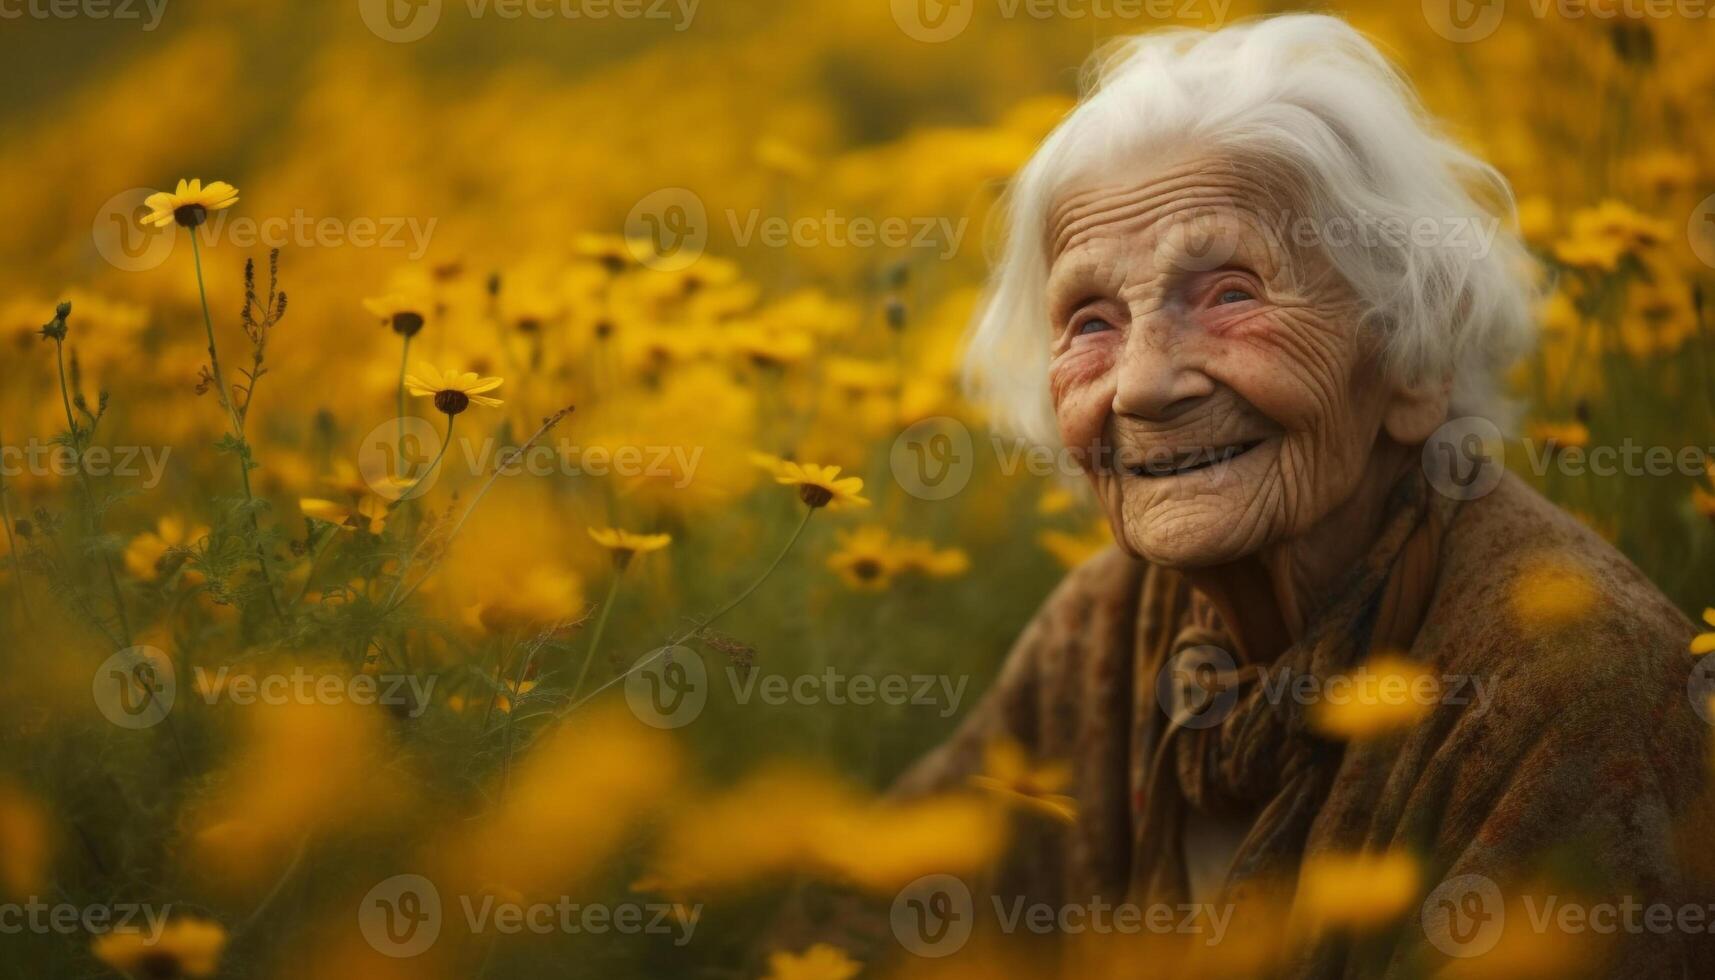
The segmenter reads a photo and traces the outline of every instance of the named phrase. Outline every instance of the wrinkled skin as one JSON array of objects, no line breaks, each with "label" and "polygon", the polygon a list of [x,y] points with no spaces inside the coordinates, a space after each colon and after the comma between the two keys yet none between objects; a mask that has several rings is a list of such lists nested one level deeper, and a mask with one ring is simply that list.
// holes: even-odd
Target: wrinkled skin
[{"label": "wrinkled skin", "polygon": [[1374,335],[1360,328],[1361,303],[1321,250],[1281,241],[1273,232],[1283,213],[1300,215],[1291,183],[1266,164],[1188,152],[1137,175],[1079,183],[1055,204],[1048,222],[1050,385],[1061,437],[1079,456],[1123,548],[1147,561],[1187,571],[1195,585],[1213,597],[1251,658],[1276,654],[1315,608],[1314,597],[1367,548],[1379,525],[1381,500],[1446,414],[1448,385],[1443,380],[1414,386],[1392,382],[1379,365]]}]

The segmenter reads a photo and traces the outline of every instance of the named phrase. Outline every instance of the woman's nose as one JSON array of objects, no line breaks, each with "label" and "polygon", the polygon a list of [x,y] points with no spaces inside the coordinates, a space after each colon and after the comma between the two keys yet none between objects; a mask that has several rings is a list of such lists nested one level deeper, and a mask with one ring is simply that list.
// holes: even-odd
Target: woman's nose
[{"label": "woman's nose", "polygon": [[1129,338],[1119,355],[1113,408],[1114,414],[1152,420],[1171,419],[1214,392],[1214,381],[1190,360],[1188,347],[1170,325],[1146,324]]}]

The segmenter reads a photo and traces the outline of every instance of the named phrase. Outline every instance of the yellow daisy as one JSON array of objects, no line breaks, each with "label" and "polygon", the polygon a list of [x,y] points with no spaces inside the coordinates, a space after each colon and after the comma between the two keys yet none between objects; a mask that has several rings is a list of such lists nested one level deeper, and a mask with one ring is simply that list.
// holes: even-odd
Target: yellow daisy
[{"label": "yellow daisy", "polygon": [[634,555],[647,553],[663,549],[671,543],[671,535],[665,533],[655,534],[640,534],[618,529],[593,527],[588,529],[589,536],[598,544],[612,552],[614,563],[619,569],[624,569]]},{"label": "yellow daisy", "polygon": [[137,931],[114,931],[97,938],[91,948],[94,956],[116,970],[133,977],[205,977],[215,975],[227,938],[225,930],[218,923],[195,919],[178,919],[168,924],[153,941]]},{"label": "yellow daisy", "polygon": [[825,943],[816,943],[801,953],[795,954],[784,951],[777,951],[769,955],[769,972],[763,980],[848,980],[859,972],[861,965],[839,948]]},{"label": "yellow daisy", "polygon": [[[1698,485],[1693,487],[1693,505],[1695,510],[1704,517],[1715,521],[1715,494]],[[1706,479],[1711,487],[1715,487],[1715,460],[1705,463]]]},{"label": "yellow daisy", "polygon": [[151,581],[158,579],[165,566],[170,551],[189,549],[209,534],[208,528],[200,525],[190,525],[176,516],[168,515],[159,519],[155,531],[142,533],[131,540],[124,551],[123,558],[127,570],[138,580]]},{"label": "yellow daisy", "polygon": [[841,548],[828,558],[827,564],[850,588],[860,591],[882,591],[890,586],[894,577],[901,569],[897,553],[886,531],[877,526],[864,526],[849,532],[838,533]]},{"label": "yellow daisy", "polygon": [[[1715,651],[1715,631],[1709,631],[1698,634],[1692,641],[1689,648],[1694,655],[1703,655]],[[1715,608],[1706,608],[1702,614],[1702,621],[1715,629]]]},{"label": "yellow daisy", "polygon": [[752,460],[771,471],[779,484],[798,487],[801,499],[812,509],[821,507],[868,506],[870,501],[860,495],[864,481],[857,477],[840,477],[841,467],[779,460],[752,453]]},{"label": "yellow daisy", "polygon": [[408,338],[420,331],[425,323],[428,304],[417,299],[395,293],[363,300],[363,306],[367,311],[378,317],[396,333]]},{"label": "yellow daisy", "polygon": [[969,556],[960,548],[939,549],[930,541],[912,538],[897,538],[894,543],[894,554],[901,572],[913,572],[935,578],[949,578],[961,575],[970,570]]},{"label": "yellow daisy", "polygon": [[152,210],[142,219],[144,224],[162,228],[174,223],[184,227],[193,228],[205,222],[210,211],[228,208],[238,201],[238,190],[224,181],[215,181],[204,187],[200,179],[186,180],[180,179],[174,192],[156,192],[145,199],[145,205]]},{"label": "yellow daisy", "polygon": [[972,785],[995,795],[1010,803],[1023,806],[1068,824],[1075,822],[1077,813],[1076,800],[1059,792],[1071,782],[1070,770],[1063,764],[1031,765],[1022,746],[1009,739],[999,739],[988,744],[984,751],[984,772],[970,778]]},{"label": "yellow daisy", "polygon": [[404,380],[407,391],[414,396],[433,398],[436,409],[450,416],[462,413],[471,403],[491,407],[499,407],[504,403],[499,399],[486,396],[482,393],[497,389],[504,381],[498,377],[479,377],[476,373],[451,370],[442,372],[426,362],[419,362],[415,373],[407,374]]},{"label": "yellow daisy", "polygon": [[301,498],[299,502],[300,510],[305,516],[334,525],[346,530],[364,530],[373,535],[380,535],[384,528],[388,510],[387,502],[373,495],[366,494],[354,503],[344,503],[318,498]]}]

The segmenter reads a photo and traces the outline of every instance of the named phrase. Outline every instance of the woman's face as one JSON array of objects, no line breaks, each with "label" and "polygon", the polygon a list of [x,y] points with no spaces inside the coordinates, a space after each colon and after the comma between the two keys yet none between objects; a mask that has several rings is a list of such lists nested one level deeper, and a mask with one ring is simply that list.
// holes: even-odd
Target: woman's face
[{"label": "woman's face", "polygon": [[1123,547],[1141,558],[1172,567],[1199,567],[1227,562],[1304,533],[1354,493],[1385,425],[1398,420],[1398,401],[1411,397],[1384,383],[1372,344],[1362,341],[1357,297],[1317,248],[1287,246],[1303,223],[1283,183],[1259,166],[1203,156],[1157,170],[1146,179],[1082,184],[1057,202],[1048,224],[1052,397],[1064,444],[1078,453]]}]

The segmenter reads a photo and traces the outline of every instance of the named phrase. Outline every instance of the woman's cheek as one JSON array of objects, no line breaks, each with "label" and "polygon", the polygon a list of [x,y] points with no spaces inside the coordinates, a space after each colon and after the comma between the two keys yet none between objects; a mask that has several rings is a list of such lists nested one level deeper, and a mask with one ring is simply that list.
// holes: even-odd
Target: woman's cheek
[{"label": "woman's cheek", "polygon": [[1097,446],[1112,407],[1114,392],[1113,353],[1107,349],[1092,349],[1065,353],[1050,368],[1051,390],[1061,438],[1064,445],[1075,452]]}]

